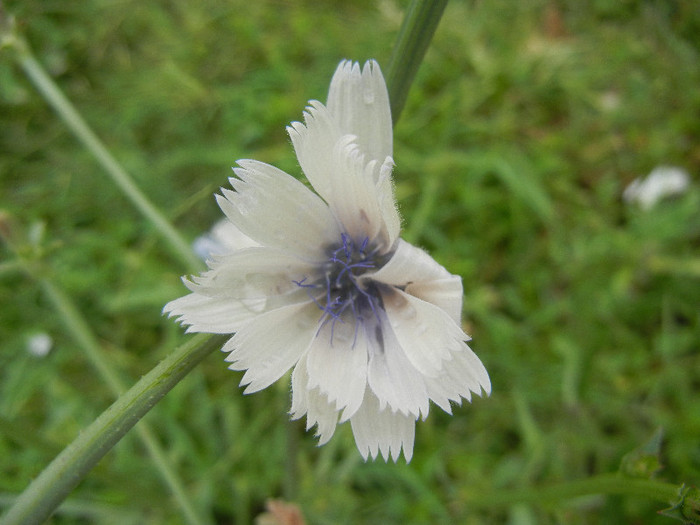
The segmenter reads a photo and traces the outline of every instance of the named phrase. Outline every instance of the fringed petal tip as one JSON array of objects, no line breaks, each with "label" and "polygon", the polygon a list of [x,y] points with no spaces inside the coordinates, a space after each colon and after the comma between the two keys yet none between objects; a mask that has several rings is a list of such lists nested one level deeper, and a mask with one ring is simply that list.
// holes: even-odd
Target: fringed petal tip
[{"label": "fringed petal tip", "polygon": [[365,460],[369,458],[376,459],[380,453],[386,462],[391,458],[396,462],[400,455],[402,450],[407,463],[411,460],[414,446],[416,417],[407,416],[389,409],[380,410],[380,403],[376,396],[368,389],[365,396],[365,402],[350,421],[357,448]]},{"label": "fringed petal tip", "polygon": [[356,135],[361,149],[368,157],[381,163],[388,156],[392,155],[393,144],[391,112],[387,87],[379,66],[375,60],[368,60],[361,69],[359,63],[343,60],[338,66],[331,81],[326,106],[343,133]]},{"label": "fringed petal tip", "polygon": [[402,443],[400,443],[397,448],[394,446],[376,446],[378,447],[367,446],[363,448],[357,448],[366,463],[368,460],[375,461],[381,456],[384,461],[388,463],[391,459],[394,463],[397,463],[402,453],[407,464],[412,460],[413,450],[412,446],[409,448]]}]

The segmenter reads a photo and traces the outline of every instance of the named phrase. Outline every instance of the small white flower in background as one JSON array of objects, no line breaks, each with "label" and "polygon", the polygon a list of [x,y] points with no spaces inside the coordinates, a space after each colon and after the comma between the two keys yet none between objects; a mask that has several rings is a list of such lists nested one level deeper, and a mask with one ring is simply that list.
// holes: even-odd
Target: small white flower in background
[{"label": "small white flower in background", "polygon": [[626,187],[623,194],[624,201],[637,203],[642,209],[647,210],[651,209],[658,201],[667,196],[683,193],[689,186],[690,182],[690,178],[687,172],[681,168],[666,166],[660,166],[653,169],[651,173],[645,178],[640,177],[636,179]]},{"label": "small white flower in background", "polygon": [[209,233],[197,237],[192,244],[192,248],[196,255],[205,261],[210,259],[214,256],[227,254],[241,249],[259,245],[240,231],[236,226],[227,219],[222,219],[214,225]]},{"label": "small white flower in background", "polygon": [[316,425],[321,445],[329,441],[338,423],[349,421],[361,456],[398,459],[402,448],[407,462],[412,457],[416,419],[427,417],[431,401],[450,414],[452,401],[471,400],[471,393],[490,392],[490,380],[482,363],[466,344],[469,338],[460,327],[463,289],[460,276],[452,275],[423,251],[399,238],[400,220],[392,188],[392,126],[388,94],[379,66],[371,60],[361,69],[357,63],[342,61],[333,76],[326,105],[312,100],[304,115],[304,123],[294,122],[287,128],[303,172],[317,193],[281,170],[254,160],[240,160],[230,181],[234,191],[223,189],[216,200],[230,222],[258,245],[211,258],[207,272],[183,281],[192,293],[167,304],[163,310],[189,326],[188,331],[233,334],[224,347],[231,370],[246,370],[241,382],[248,394],[268,387],[293,367],[291,418],[307,417],[307,430]]},{"label": "small white flower in background", "polygon": [[45,357],[51,350],[53,346],[53,339],[46,333],[42,332],[31,335],[27,338],[26,349],[32,355],[38,357]]}]

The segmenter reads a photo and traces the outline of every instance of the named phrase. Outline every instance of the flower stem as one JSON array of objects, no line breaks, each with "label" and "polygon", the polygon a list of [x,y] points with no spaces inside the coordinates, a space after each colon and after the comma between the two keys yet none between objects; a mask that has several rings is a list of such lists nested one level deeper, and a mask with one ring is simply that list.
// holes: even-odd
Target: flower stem
[{"label": "flower stem", "polygon": [[468,498],[469,505],[489,507],[494,507],[524,503],[545,503],[589,495],[602,494],[611,494],[642,497],[661,502],[670,503],[677,499],[680,486],[668,483],[649,479],[625,477],[619,474],[603,474],[585,479],[546,486],[512,490],[497,490],[486,492],[470,491]]},{"label": "flower stem", "polygon": [[[91,363],[96,369],[115,397],[119,397],[126,389],[125,385],[111,365],[104,357],[101,347],[89,327],[87,323],[69,297],[61,290],[45,279],[39,279],[39,283],[59,314],[64,325],[78,344],[83,350]],[[210,522],[197,512],[175,471],[171,467],[164,452],[150,426],[146,422],[142,422],[135,430],[151,458],[182,510],[184,518],[192,525]]]},{"label": "flower stem", "polygon": [[3,525],[11,525],[29,523],[39,523],[47,519],[69,493],[110,449],[169,391],[192,369],[223,342],[223,336],[199,334],[190,339],[171,353],[106,410],[51,462],[18,498],[2,520]]},{"label": "flower stem", "polygon": [[433,36],[447,4],[447,0],[412,0],[398,34],[396,43],[393,50],[387,73],[387,80],[393,123],[397,122],[406,102],[408,92]]},{"label": "flower stem", "polygon": [[196,272],[202,268],[202,263],[196,256],[188,243],[141,191],[127,172],[111,154],[33,55],[27,43],[15,30],[11,20],[3,22],[0,28],[0,47],[7,47],[14,50],[14,55],[19,65],[33,84],[70,130],[89,151],[110,176],[114,182],[136,208],[153,226],[170,247],[173,254],[183,262],[189,271]]}]

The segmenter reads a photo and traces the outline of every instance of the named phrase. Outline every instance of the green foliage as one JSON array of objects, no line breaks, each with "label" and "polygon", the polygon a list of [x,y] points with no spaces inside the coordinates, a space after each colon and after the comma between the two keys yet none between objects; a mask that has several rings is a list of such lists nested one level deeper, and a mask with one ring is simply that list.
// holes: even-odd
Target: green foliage
[{"label": "green foliage", "polygon": [[666,516],[673,518],[689,525],[695,525],[700,523],[700,493],[699,489],[683,486],[679,492],[678,499],[670,508],[664,509],[661,513]]},{"label": "green foliage", "polygon": [[663,438],[663,432],[659,428],[650,439],[646,443],[623,456],[620,467],[620,472],[626,476],[642,478],[652,478],[662,467],[660,458]]},{"label": "green foliage", "polygon": [[[661,426],[665,429],[656,478],[692,485],[700,483],[700,199],[700,39],[700,15],[694,1],[595,1],[590,8],[574,1],[450,2],[395,130],[396,186],[407,235],[465,281],[465,327],[492,377],[493,395],[444,415],[437,409],[418,427],[412,464],[362,463],[346,424],[320,449],[301,422],[287,423],[288,386],[284,384],[244,397],[237,385],[242,374],[228,370],[220,355],[211,356],[147,416],[197,507],[220,523],[251,523],[269,497],[286,497],[300,505],[309,523],[670,523],[655,503],[633,498],[595,497],[547,504],[489,508],[468,495],[574,480],[617,470],[623,457]],[[236,159],[254,158],[300,173],[283,126],[298,118],[307,99],[324,99],[331,74],[340,58],[388,60],[405,2],[170,2],[26,0],[5,2],[41,62],[145,192],[191,240],[221,216],[212,196],[224,184]],[[185,292],[178,278],[184,270],[53,113],[3,49],[0,53],[0,227],[46,277],[70,294],[101,342],[107,358],[133,383],[187,336],[159,313],[163,304]],[[38,286],[13,265],[14,255],[4,244],[0,250],[0,505],[7,505],[47,463],[111,402],[111,395],[55,315]],[[138,440],[131,435],[106,456],[53,519],[55,523],[181,523],[178,509]],[[620,199],[626,184],[662,164],[683,166],[694,178],[689,191],[645,211]],[[45,331],[54,339],[54,349],[43,359],[26,352],[27,337]]]}]

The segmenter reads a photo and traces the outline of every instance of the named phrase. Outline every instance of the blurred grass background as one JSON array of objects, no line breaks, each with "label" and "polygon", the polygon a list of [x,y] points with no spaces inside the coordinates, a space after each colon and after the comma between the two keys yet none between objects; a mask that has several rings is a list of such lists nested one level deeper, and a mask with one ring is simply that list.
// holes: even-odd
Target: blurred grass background
[{"label": "blurred grass background", "polygon": [[[147,416],[197,507],[220,523],[250,524],[269,497],[287,497],[300,505],[309,523],[490,523],[527,524],[669,523],[655,502],[623,497],[591,497],[532,506],[483,507],[475,494],[577,479],[617,470],[624,455],[664,427],[660,479],[698,484],[700,473],[700,15],[695,1],[627,0],[451,1],[395,131],[395,175],[406,237],[465,280],[465,326],[493,381],[493,395],[445,415],[436,409],[418,428],[412,464],[362,463],[347,424],[321,449],[299,421],[287,428],[288,384],[244,397],[237,385],[241,375],[227,370],[221,354],[212,355]],[[300,174],[283,126],[299,118],[308,98],[324,99],[338,60],[376,58],[385,67],[407,2],[166,1],[92,0],[16,0],[5,2],[41,62],[145,192],[191,240],[204,232],[221,216],[212,196],[231,173],[228,168],[239,158],[254,158]],[[185,292],[178,278],[185,271],[36,92],[6,50],[0,53],[0,195],[4,230],[27,246],[43,224],[41,272],[74,299],[124,380],[130,385],[186,337],[178,326],[160,316],[161,305]],[[3,244],[0,251],[0,504],[7,505],[39,471],[113,400],[37,285],[12,266],[16,256]],[[72,495],[53,523],[181,523],[179,511],[137,439],[130,435],[107,456]],[[645,211],[620,199],[625,185],[659,165],[682,166],[693,178],[689,191]],[[27,339],[43,331],[54,339],[53,350],[43,359],[27,352]]]}]

